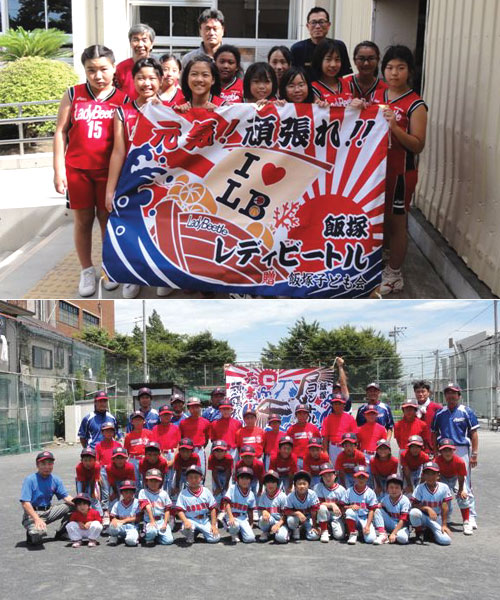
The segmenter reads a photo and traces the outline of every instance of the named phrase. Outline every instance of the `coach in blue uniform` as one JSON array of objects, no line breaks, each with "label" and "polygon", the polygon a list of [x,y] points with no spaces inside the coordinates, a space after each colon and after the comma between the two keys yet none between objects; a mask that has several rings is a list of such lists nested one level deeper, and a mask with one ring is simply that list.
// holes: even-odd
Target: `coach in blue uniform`
[{"label": "coach in blue uniform", "polygon": [[373,382],[366,385],[366,398],[367,402],[361,406],[358,410],[356,418],[356,422],[359,427],[366,423],[366,418],[364,414],[368,407],[376,407],[378,414],[377,422],[385,427],[387,431],[387,438],[388,442],[392,438],[394,426],[394,422],[392,412],[389,406],[379,400],[381,391],[379,385]]},{"label": "coach in blue uniform", "polygon": [[211,406],[204,409],[201,416],[211,422],[218,420],[222,417],[219,408],[220,403],[225,397],[225,390],[220,387],[216,387],[211,393]]},{"label": "coach in blue uniform", "polygon": [[110,421],[114,423],[117,440],[121,437],[117,422],[114,416],[108,410],[108,395],[103,391],[97,391],[94,396],[94,411],[85,416],[82,420],[78,433],[82,448],[90,447],[95,450],[95,445],[103,439],[101,428],[103,423]]},{"label": "coach in blue uniform", "polygon": [[[138,390],[139,411],[143,413],[145,419],[144,428],[151,431],[160,421],[159,411],[151,407],[152,399],[152,390],[148,387],[143,387]],[[130,416],[126,428],[127,433],[133,430]]]},{"label": "coach in blue uniform", "polygon": [[[65,526],[72,506],[72,498],[68,493],[61,479],[52,474],[54,463],[54,455],[47,450],[38,454],[36,458],[37,472],[26,477],[23,481],[20,500],[24,511],[22,523],[27,532],[27,543],[31,545],[38,545],[42,543],[43,537],[47,536],[47,524],[63,519],[55,538],[61,537],[65,530]],[[60,500],[64,500],[64,503],[52,505],[52,500],[54,495]]]}]

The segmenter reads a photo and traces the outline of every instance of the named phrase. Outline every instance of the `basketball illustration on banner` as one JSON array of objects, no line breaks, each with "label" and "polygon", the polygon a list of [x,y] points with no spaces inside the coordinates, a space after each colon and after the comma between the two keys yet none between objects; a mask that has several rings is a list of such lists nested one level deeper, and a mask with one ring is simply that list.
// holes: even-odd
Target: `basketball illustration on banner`
[{"label": "basketball illustration on banner", "polygon": [[[382,227],[380,195],[384,180],[387,127],[383,118],[377,120],[377,109],[367,110],[363,120],[359,113],[343,109],[322,109],[311,105],[299,112],[295,105],[268,109],[258,114],[252,105],[235,105],[212,112],[200,109],[181,115],[161,105],[144,106],[120,180],[104,246],[105,269],[111,279],[153,285],[173,284],[184,287],[274,295],[330,297],[357,290],[360,296],[373,290],[379,276],[376,266],[381,243],[377,236]],[[358,180],[352,181],[351,172],[356,172]]]}]

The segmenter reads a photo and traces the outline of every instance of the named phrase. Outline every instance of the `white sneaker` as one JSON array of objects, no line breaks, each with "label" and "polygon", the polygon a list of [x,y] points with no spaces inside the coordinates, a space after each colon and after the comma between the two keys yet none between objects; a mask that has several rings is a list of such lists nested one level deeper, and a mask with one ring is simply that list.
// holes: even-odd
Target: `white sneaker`
[{"label": "white sneaker", "polygon": [[324,543],[328,543],[329,541],[329,533],[327,530],[323,530],[321,534],[320,541]]},{"label": "white sneaker", "polygon": [[379,533],[373,543],[375,545],[379,545],[383,544],[388,543],[388,536],[385,534],[387,533]]},{"label": "white sneaker", "polygon": [[269,539],[269,533],[267,532],[262,532],[259,539],[260,542],[267,542]]},{"label": "white sneaker", "polygon": [[292,535],[292,539],[295,540],[300,540],[300,530],[301,529],[297,528],[293,530]]},{"label": "white sneaker", "polygon": [[105,276],[102,283],[103,287],[106,291],[112,291],[118,288],[120,284],[116,282],[111,281]]},{"label": "white sneaker", "polygon": [[140,286],[135,284],[124,284],[122,290],[122,297],[126,299],[131,299],[136,298],[140,291]]},{"label": "white sneaker", "polygon": [[347,543],[347,544],[352,545],[353,545],[357,543],[358,535],[356,532],[352,532],[354,533],[350,533]]},{"label": "white sneaker", "polygon": [[94,266],[81,270],[78,292],[81,297],[86,297],[94,295],[96,291],[96,274]]},{"label": "white sneaker", "polygon": [[392,293],[397,292],[402,290],[404,286],[404,281],[400,270],[394,270],[387,266],[382,272],[382,280],[380,288],[380,294],[384,296]]},{"label": "white sneaker", "polygon": [[157,287],[156,292],[157,296],[160,297],[166,297],[168,296],[174,291],[173,288],[167,287]]},{"label": "white sneaker", "polygon": [[240,540],[238,536],[236,535],[232,535],[231,537],[231,541],[234,543],[236,543],[240,542]]},{"label": "white sneaker", "polygon": [[469,516],[469,524],[471,525],[472,529],[477,530],[478,528],[476,518],[475,516]]},{"label": "white sneaker", "polygon": [[468,536],[473,535],[473,528],[469,521],[464,521],[463,524],[463,533]]}]

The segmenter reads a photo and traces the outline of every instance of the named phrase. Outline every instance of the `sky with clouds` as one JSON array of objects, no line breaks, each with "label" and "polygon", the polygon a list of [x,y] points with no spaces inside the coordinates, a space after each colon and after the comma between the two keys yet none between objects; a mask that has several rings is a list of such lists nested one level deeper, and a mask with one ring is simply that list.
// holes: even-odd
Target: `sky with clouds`
[{"label": "sky with clouds", "polygon": [[[215,337],[226,340],[236,350],[238,362],[254,362],[259,360],[261,351],[268,342],[275,343],[287,334],[287,330],[302,316],[309,322],[316,320],[327,330],[346,324],[350,324],[359,328],[372,327],[386,335],[395,327],[407,327],[398,339],[398,349],[404,360],[405,375],[421,376],[422,366],[426,377],[432,376],[434,366],[434,359],[431,353],[438,348],[444,353],[449,352],[448,341],[450,337],[456,341],[484,330],[490,334],[494,332],[493,302],[489,300],[298,300],[184,300],[146,300],[146,312],[148,316],[154,308],[159,313],[166,328],[174,332],[192,334],[209,329]],[[116,330],[122,333],[129,333],[138,319],[142,321],[142,302],[138,300],[116,300],[115,305]]]}]

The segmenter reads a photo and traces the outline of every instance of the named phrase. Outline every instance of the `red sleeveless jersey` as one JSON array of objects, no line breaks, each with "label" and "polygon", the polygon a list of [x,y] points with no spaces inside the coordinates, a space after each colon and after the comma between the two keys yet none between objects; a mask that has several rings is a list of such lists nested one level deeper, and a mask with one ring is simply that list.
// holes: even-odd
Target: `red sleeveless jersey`
[{"label": "red sleeveless jersey", "polygon": [[135,100],[117,108],[117,116],[123,124],[126,143],[127,154],[131,146],[131,142],[140,111],[140,109]]},{"label": "red sleeveless jersey", "polygon": [[115,77],[115,83],[118,88],[125,93],[132,99],[136,99],[138,95],[135,89],[134,79],[132,75],[132,69],[135,63],[132,57],[121,62],[116,66]]},{"label": "red sleeveless jersey", "polygon": [[[416,108],[423,105],[427,111],[428,108],[423,99],[413,90],[409,90],[396,99],[389,101],[388,96],[388,89],[379,89],[372,95],[372,103],[386,105],[396,113],[396,117],[397,125],[402,128],[405,132],[409,133],[410,117]],[[402,174],[416,169],[415,155],[404,147],[395,136],[391,136],[391,146],[388,150],[387,171],[393,174]]]},{"label": "red sleeveless jersey", "polygon": [[348,85],[353,98],[358,98],[367,100],[371,100],[372,95],[377,91],[387,89],[387,84],[378,76],[375,81],[371,87],[365,92],[360,88],[357,77],[353,74],[351,74],[343,77],[343,81]]},{"label": "red sleeveless jersey", "polygon": [[180,87],[176,86],[173,92],[168,97],[166,93],[161,94],[161,100],[164,105],[169,107],[174,106],[183,105],[186,101],[182,91]]},{"label": "red sleeveless jersey", "polygon": [[220,97],[226,102],[235,103],[243,103],[243,82],[240,78],[235,77],[232,81],[221,89]]},{"label": "red sleeveless jersey", "polygon": [[344,79],[340,78],[339,77],[337,85],[332,88],[321,81],[317,80],[312,83],[313,91],[316,97],[320,100],[329,102],[332,106],[345,107],[350,103],[353,97],[348,84]]},{"label": "red sleeveless jersey", "polygon": [[68,91],[71,103],[70,126],[68,133],[68,142],[65,159],[67,164],[76,169],[87,170],[103,169],[108,168],[113,145],[114,121],[115,110],[127,101],[127,96],[121,91],[114,88],[106,98],[98,100],[87,83],[71,87]]}]

